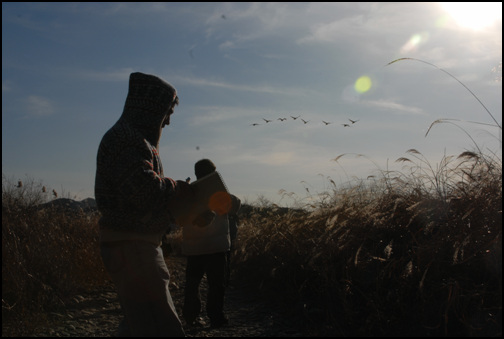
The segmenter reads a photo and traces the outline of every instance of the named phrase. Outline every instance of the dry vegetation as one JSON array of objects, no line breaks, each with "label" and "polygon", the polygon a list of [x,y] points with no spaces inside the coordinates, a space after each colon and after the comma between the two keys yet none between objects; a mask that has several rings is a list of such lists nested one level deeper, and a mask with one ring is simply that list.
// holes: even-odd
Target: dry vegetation
[{"label": "dry vegetation", "polygon": [[[433,168],[417,150],[409,150],[408,157],[397,159],[406,165],[401,172],[383,172],[383,177],[357,181],[345,187],[335,186],[314,205],[303,209],[281,208],[261,200],[261,206],[244,206],[241,211],[241,224],[232,263],[235,280],[255,285],[262,293],[283,303],[306,323],[308,332],[315,336],[335,335],[356,336],[372,335],[459,336],[501,336],[502,316],[502,162],[496,155],[488,156],[466,151],[458,157],[446,157]],[[37,210],[36,206],[48,199],[42,192],[41,185],[30,183],[20,187],[3,177],[2,190],[2,335],[30,335],[34,327],[47,324],[47,314],[64,309],[65,303],[78,293],[110,283],[103,268],[98,248],[97,215],[71,214],[56,210]],[[176,253],[180,240],[180,232],[171,236],[171,247]],[[7,333],[4,324],[11,324]]]},{"label": "dry vegetation", "polygon": [[347,188],[335,188],[312,212],[279,214],[275,208],[258,209],[244,220],[240,229],[234,263],[239,277],[257,282],[258,286],[290,305],[293,312],[302,312],[312,335],[372,336],[380,335],[431,336],[500,336],[502,323],[502,164],[500,159],[466,151],[457,158],[445,157],[438,166],[432,168],[417,150],[409,150],[414,159],[402,158],[397,160],[409,164],[404,173],[384,173],[381,180],[359,181]]},{"label": "dry vegetation", "polygon": [[[107,278],[102,265],[98,244],[97,217],[81,213],[71,214],[55,209],[38,210],[36,206],[50,199],[41,184],[37,184],[30,180],[24,180],[21,186],[2,176],[2,335],[13,336],[30,335],[35,327],[47,325],[48,314],[65,309],[66,304],[72,297],[81,292],[105,283]],[[9,328],[4,327],[8,322]]]}]

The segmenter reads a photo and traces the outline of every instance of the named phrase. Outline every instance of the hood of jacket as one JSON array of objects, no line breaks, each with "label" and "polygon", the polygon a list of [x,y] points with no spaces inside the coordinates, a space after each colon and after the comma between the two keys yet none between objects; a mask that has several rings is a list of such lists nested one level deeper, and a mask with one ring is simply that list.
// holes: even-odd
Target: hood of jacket
[{"label": "hood of jacket", "polygon": [[167,116],[172,113],[172,108],[178,100],[176,89],[170,84],[156,76],[138,72],[130,73],[128,94],[126,100],[123,112],[119,120],[120,123],[128,124],[142,133],[149,142],[157,148],[161,135],[161,131],[164,126],[163,122],[168,118]]}]

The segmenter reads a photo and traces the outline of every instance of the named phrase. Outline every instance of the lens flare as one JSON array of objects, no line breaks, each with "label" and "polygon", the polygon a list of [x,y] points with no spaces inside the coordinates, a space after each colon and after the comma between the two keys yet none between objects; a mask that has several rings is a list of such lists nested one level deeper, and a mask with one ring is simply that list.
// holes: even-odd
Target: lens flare
[{"label": "lens flare", "polygon": [[419,46],[427,42],[430,35],[426,32],[422,32],[424,33],[415,34],[403,45],[400,51],[402,55],[403,54],[408,53],[417,50]]},{"label": "lens flare", "polygon": [[228,213],[230,211],[232,203],[229,193],[221,191],[219,191],[212,195],[209,200],[208,207],[219,215],[223,215]]},{"label": "lens flare", "polygon": [[359,93],[364,93],[368,91],[371,87],[372,86],[372,82],[370,78],[367,76],[362,76],[355,82],[354,89]]}]

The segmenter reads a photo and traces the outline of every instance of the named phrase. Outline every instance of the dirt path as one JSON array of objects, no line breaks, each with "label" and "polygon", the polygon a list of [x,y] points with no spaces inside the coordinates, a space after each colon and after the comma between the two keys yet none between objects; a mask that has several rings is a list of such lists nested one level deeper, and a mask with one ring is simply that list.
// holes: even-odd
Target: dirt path
[{"label": "dirt path", "polygon": [[[231,286],[226,290],[225,311],[230,320],[229,325],[218,329],[210,329],[208,325],[195,329],[186,329],[186,336],[191,337],[288,337],[303,336],[298,321],[286,317],[287,312],[284,308],[260,297],[253,290],[242,285],[234,285],[231,281]],[[66,314],[51,313],[51,319],[55,320],[55,325],[48,329],[41,329],[33,334],[37,336],[54,336],[58,337],[67,336],[75,337],[80,336],[92,337],[101,336],[114,336],[122,316],[114,287],[108,286],[99,291],[85,295],[77,295],[67,309]],[[170,288],[177,310],[180,316],[182,307],[185,276],[184,278],[185,258],[181,257],[174,257],[167,260],[168,265],[171,276],[171,284]],[[206,280],[202,287],[202,297],[206,296]],[[204,323],[210,324],[203,310],[202,319]]]}]

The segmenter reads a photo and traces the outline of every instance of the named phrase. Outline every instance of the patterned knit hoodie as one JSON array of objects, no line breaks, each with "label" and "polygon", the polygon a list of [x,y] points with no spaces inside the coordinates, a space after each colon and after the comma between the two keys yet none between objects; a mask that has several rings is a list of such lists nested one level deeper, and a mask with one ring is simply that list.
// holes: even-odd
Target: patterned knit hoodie
[{"label": "patterned knit hoodie", "polygon": [[95,196],[98,208],[102,215],[99,222],[101,241],[109,241],[141,239],[157,243],[174,220],[169,210],[190,199],[189,192],[182,189],[180,184],[169,178],[164,177],[162,166],[158,153],[158,146],[162,128],[178,98],[174,87],[155,76],[139,73],[131,73],[128,94],[122,115],[113,127],[106,132],[100,144],[97,157],[97,166],[95,182]]}]

